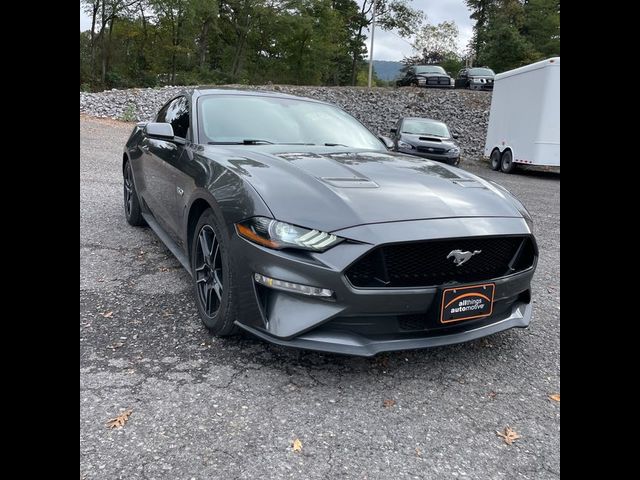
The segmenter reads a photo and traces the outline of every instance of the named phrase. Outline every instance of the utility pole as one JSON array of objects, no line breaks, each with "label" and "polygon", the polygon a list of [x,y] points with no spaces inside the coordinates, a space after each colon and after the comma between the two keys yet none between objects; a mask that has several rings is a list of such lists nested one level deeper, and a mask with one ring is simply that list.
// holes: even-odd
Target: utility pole
[{"label": "utility pole", "polygon": [[368,88],[371,88],[372,82],[373,55],[374,38],[376,18],[376,0],[371,0],[373,1],[372,8],[372,13],[371,36],[371,42],[369,52],[369,62],[368,83]]}]

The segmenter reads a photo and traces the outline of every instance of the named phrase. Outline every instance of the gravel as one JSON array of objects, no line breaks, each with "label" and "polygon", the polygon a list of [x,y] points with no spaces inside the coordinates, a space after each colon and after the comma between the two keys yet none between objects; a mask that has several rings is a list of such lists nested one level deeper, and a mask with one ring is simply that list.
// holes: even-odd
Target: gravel
[{"label": "gravel", "polygon": [[[308,97],[336,104],[357,118],[377,134],[389,135],[389,130],[401,116],[427,117],[443,121],[449,126],[452,132],[460,134],[458,141],[462,151],[462,158],[476,158],[481,156],[483,152],[491,100],[491,92],[460,90],[422,89],[410,87],[404,88],[322,87],[270,85],[254,87],[236,85],[227,87],[267,90]],[[96,93],[80,92],[80,112],[93,116],[132,121],[150,121],[165,102],[180,92],[185,87],[165,87],[154,89],[150,88],[142,89],[113,90]]]},{"label": "gravel", "polygon": [[[505,185],[524,202],[533,215],[541,255],[533,281],[533,319],[530,328],[512,330],[464,344],[417,351],[395,352],[372,358],[358,358],[281,348],[246,336],[217,340],[203,327],[196,312],[189,276],[149,228],[132,228],[125,222],[122,205],[121,149],[131,130],[130,124],[81,116],[80,127],[80,274],[80,471],[82,479],[390,479],[504,479],[559,480],[560,405],[548,397],[560,391],[559,335],[560,318],[559,251],[559,176],[534,172],[505,175],[477,162],[463,163],[464,168]],[[110,430],[105,423],[127,409],[134,410],[123,428]],[[507,446],[495,432],[511,426],[522,438]],[[292,451],[294,439],[302,440],[302,452]],[[449,95],[455,92],[436,92],[432,95]]]}]

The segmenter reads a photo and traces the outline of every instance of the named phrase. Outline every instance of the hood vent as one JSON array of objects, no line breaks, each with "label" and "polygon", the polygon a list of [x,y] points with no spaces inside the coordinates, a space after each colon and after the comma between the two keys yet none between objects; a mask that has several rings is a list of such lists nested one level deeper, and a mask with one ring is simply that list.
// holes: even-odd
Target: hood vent
[{"label": "hood vent", "polygon": [[379,188],[379,185],[377,183],[366,178],[356,177],[321,177],[322,181],[330,185],[335,187],[346,188]]},{"label": "hood vent", "polygon": [[419,137],[419,140],[423,141],[440,142],[441,144],[442,140],[440,138],[428,137]]},{"label": "hood vent", "polygon": [[462,187],[471,188],[486,188],[483,184],[473,179],[458,179],[456,180],[452,180],[453,183],[458,185]]}]

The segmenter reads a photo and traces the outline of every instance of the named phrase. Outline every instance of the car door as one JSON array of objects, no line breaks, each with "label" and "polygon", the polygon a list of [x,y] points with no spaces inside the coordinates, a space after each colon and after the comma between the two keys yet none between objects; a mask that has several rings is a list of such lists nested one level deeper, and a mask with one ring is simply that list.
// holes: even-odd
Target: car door
[{"label": "car door", "polygon": [[171,123],[175,135],[173,139],[145,138],[146,148],[145,177],[147,181],[148,204],[160,226],[171,236],[174,241],[179,241],[179,229],[176,199],[178,192],[177,188],[178,166],[180,159],[184,154],[187,136],[189,129],[189,107],[186,97],[180,96],[170,101],[159,113],[155,121]]},{"label": "car door", "polygon": [[467,76],[467,69],[462,69],[458,74],[458,76],[455,81],[455,87],[458,88],[463,88],[466,86]]}]

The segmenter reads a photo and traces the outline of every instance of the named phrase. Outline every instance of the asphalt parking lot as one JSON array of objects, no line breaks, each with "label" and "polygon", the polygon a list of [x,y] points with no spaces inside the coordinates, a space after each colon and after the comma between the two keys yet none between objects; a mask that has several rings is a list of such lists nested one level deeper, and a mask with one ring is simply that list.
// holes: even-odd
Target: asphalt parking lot
[{"label": "asphalt parking lot", "polygon": [[[560,175],[533,173],[507,175],[491,171],[486,165],[463,161],[462,167],[503,184],[523,201],[533,215],[541,255],[533,284],[534,317],[529,330],[513,330],[461,345],[359,358],[285,349],[248,337],[213,339],[198,319],[187,274],[151,230],[131,227],[125,221],[122,206],[121,154],[133,125],[81,116],[80,192],[81,196],[80,281],[80,479],[243,479],[276,478],[317,479],[430,479],[434,478],[507,479],[559,479],[560,404],[548,397],[560,391],[559,333],[560,319],[559,265]],[[522,437],[509,446],[495,432],[509,426]],[[132,411],[122,428],[107,429],[107,421],[128,409]],[[292,445],[299,438],[302,451],[293,452]]]}]

